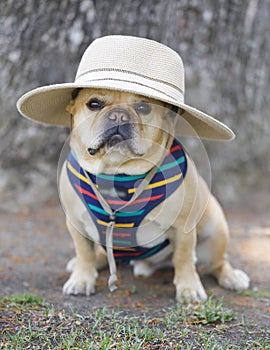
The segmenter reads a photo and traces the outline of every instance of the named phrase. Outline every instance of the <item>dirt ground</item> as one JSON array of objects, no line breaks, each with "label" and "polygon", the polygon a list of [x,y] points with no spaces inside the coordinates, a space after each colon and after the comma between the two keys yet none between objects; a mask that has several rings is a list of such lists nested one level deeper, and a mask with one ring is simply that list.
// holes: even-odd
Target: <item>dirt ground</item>
[{"label": "dirt ground", "polygon": [[[18,294],[26,292],[36,294],[43,297],[57,308],[62,310],[71,307],[81,312],[85,312],[105,306],[110,309],[119,308],[130,313],[141,314],[150,314],[175,305],[174,295],[175,291],[172,283],[173,275],[172,270],[165,270],[157,272],[151,277],[146,279],[133,277],[131,267],[127,266],[119,266],[119,289],[113,293],[108,292],[107,279],[109,274],[107,270],[101,272],[97,282],[96,295],[91,297],[77,296],[63,296],[62,287],[68,276],[64,266],[73,255],[73,245],[66,229],[63,211],[58,203],[52,203],[40,208],[30,209],[26,207],[16,214],[4,213],[0,214],[0,249],[1,253],[0,262],[0,281],[1,295]],[[215,298],[224,296],[224,300],[238,315],[239,319],[244,317],[247,322],[254,324],[263,329],[269,331],[270,317],[270,256],[269,252],[270,244],[270,218],[266,215],[249,211],[247,212],[226,211],[231,231],[231,237],[229,254],[234,265],[246,271],[249,275],[252,282],[250,295],[246,296],[221,289],[211,277],[201,274],[202,281],[208,293],[212,293]]]}]

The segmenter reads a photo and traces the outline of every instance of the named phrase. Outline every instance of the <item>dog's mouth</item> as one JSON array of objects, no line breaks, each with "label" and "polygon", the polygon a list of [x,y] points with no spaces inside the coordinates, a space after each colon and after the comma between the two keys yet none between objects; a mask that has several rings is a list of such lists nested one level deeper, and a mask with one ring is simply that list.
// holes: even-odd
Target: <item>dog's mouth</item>
[{"label": "dog's mouth", "polygon": [[108,140],[107,145],[111,148],[120,143],[124,141],[126,141],[123,137],[123,136],[119,134],[115,134],[117,135],[114,135]]},{"label": "dog's mouth", "polygon": [[132,129],[133,129],[131,124],[126,124],[114,127],[106,130],[102,135],[98,137],[95,147],[88,147],[88,153],[92,156],[96,155],[101,149],[120,151],[126,151],[128,148],[133,154],[139,155],[137,151],[134,148],[133,135]]}]

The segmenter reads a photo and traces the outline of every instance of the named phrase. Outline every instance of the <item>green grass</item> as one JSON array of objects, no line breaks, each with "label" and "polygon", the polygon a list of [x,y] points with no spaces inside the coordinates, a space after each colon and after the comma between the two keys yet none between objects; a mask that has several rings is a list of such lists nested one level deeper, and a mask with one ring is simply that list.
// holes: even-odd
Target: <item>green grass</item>
[{"label": "green grass", "polygon": [[198,304],[191,304],[187,305],[183,304],[177,304],[176,308],[167,313],[164,319],[167,325],[173,325],[177,322],[183,322],[189,324],[210,324],[219,323],[223,324],[234,319],[236,315],[229,309],[224,306],[223,299],[215,300],[211,295],[207,300]]},{"label": "green grass", "polygon": [[2,302],[6,303],[10,306],[25,307],[23,306],[44,305],[45,303],[45,299],[35,295],[25,293],[22,295],[14,295],[4,296],[0,296],[0,302]]},{"label": "green grass", "polygon": [[222,299],[217,300],[211,297],[206,301],[196,304],[179,304],[172,308],[164,310],[156,310],[155,314],[151,313],[147,315],[133,315],[119,310],[114,311],[103,308],[93,311],[85,311],[81,315],[71,306],[69,310],[63,311],[55,310],[54,306],[46,303],[44,299],[34,295],[26,294],[22,295],[11,295],[7,297],[0,297],[0,335],[2,339],[0,343],[0,349],[10,350],[31,349],[57,349],[61,350],[90,349],[96,350],[109,349],[131,350],[148,349],[201,349],[205,350],[238,349],[267,349],[267,340],[270,335],[265,333],[251,337],[249,333],[251,327],[244,322],[236,322],[236,315],[227,307]]},{"label": "green grass", "polygon": [[239,291],[236,293],[242,296],[251,297],[255,297],[253,298],[260,299],[264,298],[266,299],[270,299],[270,293],[266,291],[260,289],[254,288],[255,289],[250,289]]}]

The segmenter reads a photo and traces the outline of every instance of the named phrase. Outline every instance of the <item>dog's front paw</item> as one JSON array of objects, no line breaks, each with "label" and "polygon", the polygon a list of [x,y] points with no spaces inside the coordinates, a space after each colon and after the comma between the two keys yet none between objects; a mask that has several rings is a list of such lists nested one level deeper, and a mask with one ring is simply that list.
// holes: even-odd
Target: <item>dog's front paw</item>
[{"label": "dog's front paw", "polygon": [[193,301],[198,302],[201,300],[205,300],[207,299],[207,295],[201,282],[199,277],[196,273],[193,277],[189,276],[188,280],[180,279],[180,280],[175,278],[174,283],[176,287],[176,300],[179,302],[191,302]]},{"label": "dog's front paw", "polygon": [[63,289],[63,293],[68,295],[73,294],[73,295],[84,294],[88,296],[95,293],[95,283],[97,276],[98,275],[96,270],[78,268],[76,268],[71,275],[68,281],[64,284]]},{"label": "dog's front paw", "polygon": [[250,283],[250,280],[247,274],[241,270],[231,268],[229,269],[224,269],[224,270],[220,275],[218,279],[218,281],[219,285],[226,289],[237,290],[244,290],[248,288]]}]

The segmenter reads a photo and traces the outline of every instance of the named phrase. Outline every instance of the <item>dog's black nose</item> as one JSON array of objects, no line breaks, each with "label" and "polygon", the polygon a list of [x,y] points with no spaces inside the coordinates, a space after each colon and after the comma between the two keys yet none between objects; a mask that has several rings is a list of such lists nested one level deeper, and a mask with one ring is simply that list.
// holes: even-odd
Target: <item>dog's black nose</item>
[{"label": "dog's black nose", "polygon": [[124,109],[115,109],[111,111],[108,116],[109,119],[119,125],[119,124],[128,123],[130,120],[130,115],[128,111]]}]

